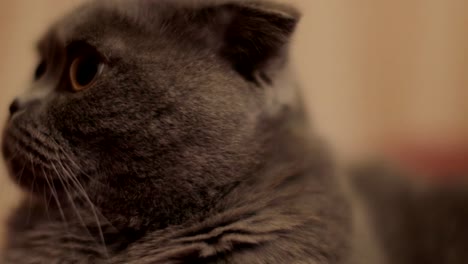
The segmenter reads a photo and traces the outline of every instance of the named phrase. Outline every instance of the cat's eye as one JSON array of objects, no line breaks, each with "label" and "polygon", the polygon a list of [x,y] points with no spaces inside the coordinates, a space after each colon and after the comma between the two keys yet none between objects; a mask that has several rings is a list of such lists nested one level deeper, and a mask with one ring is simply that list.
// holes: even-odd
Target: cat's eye
[{"label": "cat's eye", "polygon": [[36,68],[34,75],[34,79],[37,80],[41,79],[44,74],[46,73],[47,69],[47,65],[45,60],[42,60],[38,65]]},{"label": "cat's eye", "polygon": [[74,58],[70,65],[69,74],[71,89],[76,92],[81,91],[87,89],[93,85],[102,72],[103,68],[103,64],[101,58],[97,54],[91,53],[86,54],[78,56]]}]

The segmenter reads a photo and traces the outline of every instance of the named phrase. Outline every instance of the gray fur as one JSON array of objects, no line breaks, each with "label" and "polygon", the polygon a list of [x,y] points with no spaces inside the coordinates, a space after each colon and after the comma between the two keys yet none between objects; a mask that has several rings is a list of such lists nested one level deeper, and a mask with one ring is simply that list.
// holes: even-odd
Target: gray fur
[{"label": "gray fur", "polygon": [[[54,25],[41,41],[39,50],[48,63],[46,75],[36,82],[33,95],[21,101],[6,127],[2,149],[13,179],[31,194],[11,218],[4,262],[18,264],[51,263],[341,263],[347,253],[349,233],[348,209],[335,184],[333,166],[321,143],[311,139],[306,120],[298,97],[276,98],[277,94],[295,94],[295,82],[288,73],[288,51],[290,38],[299,19],[297,11],[274,4],[230,1],[214,1],[198,2],[166,0],[102,1],[82,6]],[[69,45],[85,42],[96,48],[108,62],[103,74],[90,89],[75,93],[69,93],[63,79]]]}]

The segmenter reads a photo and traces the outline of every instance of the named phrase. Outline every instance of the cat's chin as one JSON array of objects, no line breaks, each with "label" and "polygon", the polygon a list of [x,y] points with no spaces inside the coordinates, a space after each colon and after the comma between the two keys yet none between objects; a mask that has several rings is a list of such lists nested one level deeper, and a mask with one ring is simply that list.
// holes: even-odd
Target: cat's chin
[{"label": "cat's chin", "polygon": [[48,197],[52,194],[57,195],[63,193],[63,185],[61,181],[55,177],[51,177],[50,169],[40,165],[31,160],[31,153],[27,153],[13,146],[17,146],[13,139],[9,136],[7,130],[3,135],[1,148],[8,172],[9,177],[23,190],[31,194],[39,196]]},{"label": "cat's chin", "polygon": [[51,195],[60,195],[64,192],[63,186],[60,180],[51,178],[44,174],[38,167],[34,168],[30,166],[24,165],[24,163],[15,160],[11,160],[7,165],[8,170],[10,178],[23,190],[27,192],[36,196],[47,197]]}]

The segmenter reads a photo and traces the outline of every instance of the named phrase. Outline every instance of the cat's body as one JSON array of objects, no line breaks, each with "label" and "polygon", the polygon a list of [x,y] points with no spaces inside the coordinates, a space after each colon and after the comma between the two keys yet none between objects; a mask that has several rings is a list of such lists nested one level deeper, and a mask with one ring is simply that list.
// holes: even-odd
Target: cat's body
[{"label": "cat's body", "polygon": [[353,175],[353,185],[368,214],[371,232],[375,232],[376,241],[382,249],[384,264],[414,264],[418,263],[431,264],[461,264],[468,263],[468,185],[463,181],[456,183],[437,183],[414,179],[404,173],[393,168],[376,164],[359,167]]},{"label": "cat's body", "polygon": [[349,211],[338,190],[332,164],[320,143],[312,140],[296,89],[294,78],[288,72],[288,44],[298,18],[295,11],[272,4],[219,1],[124,0],[120,1],[100,1],[84,6],[54,26],[39,45],[43,62],[36,72],[37,86],[27,98],[12,105],[12,117],[6,128],[3,149],[12,177],[32,195],[11,217],[4,263],[26,264],[41,263],[312,263],[345,263],[350,235]]}]

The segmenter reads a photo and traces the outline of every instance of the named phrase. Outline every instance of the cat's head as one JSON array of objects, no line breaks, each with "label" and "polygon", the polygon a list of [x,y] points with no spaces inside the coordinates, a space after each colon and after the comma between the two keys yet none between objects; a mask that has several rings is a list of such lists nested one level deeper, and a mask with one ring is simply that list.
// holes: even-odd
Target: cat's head
[{"label": "cat's head", "polygon": [[11,116],[4,133],[3,150],[12,178],[26,190],[42,197],[58,196],[63,205],[74,199],[83,199],[84,192],[103,214],[122,225],[141,225],[145,215],[157,216],[163,220],[181,218],[206,207],[231,185],[261,165],[267,139],[294,103],[293,96],[276,96],[293,93],[286,73],[288,44],[298,19],[297,12],[276,5],[222,1],[125,0],[121,1],[98,1],[81,7],[54,25],[42,39],[38,47],[41,61],[36,71],[32,89],[13,103],[10,108]]}]

